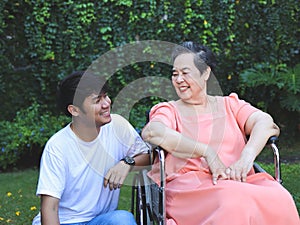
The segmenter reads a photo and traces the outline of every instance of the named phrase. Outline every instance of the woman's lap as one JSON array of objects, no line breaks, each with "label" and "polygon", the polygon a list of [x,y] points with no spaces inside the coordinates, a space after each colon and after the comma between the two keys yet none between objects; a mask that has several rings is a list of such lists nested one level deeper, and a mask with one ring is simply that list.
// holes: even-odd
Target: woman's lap
[{"label": "woman's lap", "polygon": [[[280,224],[282,219],[287,219],[288,216],[277,216],[283,213],[295,219],[296,212],[292,197],[285,189],[270,176],[265,174],[256,174],[248,177],[247,183],[243,183],[229,180],[219,181],[217,185],[212,185],[211,179],[202,174],[199,178],[193,174],[186,174],[174,180],[167,184],[166,191],[166,196],[167,218],[172,218],[180,225],[189,222],[189,224],[223,224],[220,222],[229,216],[232,220],[233,224],[239,224],[247,218],[253,224],[257,224],[252,220],[261,222],[261,224]],[[188,180],[196,182],[190,186],[185,185]],[[168,224],[173,224],[168,221]]]}]

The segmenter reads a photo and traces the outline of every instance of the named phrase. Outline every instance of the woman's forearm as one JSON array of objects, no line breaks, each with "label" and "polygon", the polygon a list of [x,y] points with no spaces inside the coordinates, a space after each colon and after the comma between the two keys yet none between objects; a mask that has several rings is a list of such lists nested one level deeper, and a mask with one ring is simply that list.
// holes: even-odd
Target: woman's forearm
[{"label": "woman's forearm", "polygon": [[250,116],[246,123],[245,130],[249,135],[249,139],[245,147],[243,154],[249,154],[253,156],[255,158],[261,151],[265,146],[268,139],[272,136],[279,136],[280,131],[278,127],[274,122],[271,116],[265,113],[261,112],[257,112]]},{"label": "woman's forearm", "polygon": [[197,142],[189,138],[184,136],[178,132],[165,126],[162,122],[149,122],[142,132],[142,136],[144,140],[150,143],[161,147],[170,153],[177,157],[184,158],[196,158],[204,156],[205,157],[208,146],[202,143]]}]

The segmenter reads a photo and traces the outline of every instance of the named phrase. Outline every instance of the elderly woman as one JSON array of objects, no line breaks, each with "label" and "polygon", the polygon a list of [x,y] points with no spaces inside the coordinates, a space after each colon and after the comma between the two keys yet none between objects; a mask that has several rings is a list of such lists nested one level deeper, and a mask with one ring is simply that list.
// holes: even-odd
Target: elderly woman
[{"label": "elderly woman", "polygon": [[[239,99],[238,95],[233,93],[224,97],[207,95],[207,82],[210,77],[215,66],[215,59],[213,54],[208,48],[192,42],[186,42],[173,51],[173,64],[172,83],[180,100],[161,103],[152,108],[150,114],[150,121],[142,131],[142,135],[145,140],[155,145],[159,145],[167,152],[166,161],[166,204],[167,224],[188,225],[213,224],[220,225],[224,224],[239,225],[281,225],[286,224],[293,225],[300,224],[298,213],[292,197],[287,190],[266,173],[255,174],[253,168],[253,162],[264,147],[269,137],[274,135],[279,136],[279,129],[269,114],[263,112],[244,101]],[[155,164],[150,175],[155,181],[158,177],[157,168]]]}]

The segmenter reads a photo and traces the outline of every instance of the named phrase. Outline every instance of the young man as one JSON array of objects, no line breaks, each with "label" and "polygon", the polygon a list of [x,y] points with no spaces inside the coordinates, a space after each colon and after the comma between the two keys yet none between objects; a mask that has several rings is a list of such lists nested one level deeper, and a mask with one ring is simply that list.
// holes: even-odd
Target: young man
[{"label": "young man", "polygon": [[60,109],[67,115],[72,117],[72,122],[52,136],[46,144],[41,160],[40,173],[37,189],[37,193],[41,198],[41,211],[33,220],[33,225],[58,225],[62,224],[99,225],[129,225],[136,224],[133,216],[129,211],[117,210],[120,188],[129,172],[133,166],[144,166],[149,164],[148,148],[128,121],[119,115],[110,113],[111,100],[106,93],[104,82],[99,77],[79,71],[68,76],[59,84],[57,98]]}]

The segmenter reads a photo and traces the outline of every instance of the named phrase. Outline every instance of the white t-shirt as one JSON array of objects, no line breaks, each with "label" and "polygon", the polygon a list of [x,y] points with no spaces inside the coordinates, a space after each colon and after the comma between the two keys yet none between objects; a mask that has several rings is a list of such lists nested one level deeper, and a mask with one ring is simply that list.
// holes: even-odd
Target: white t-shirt
[{"label": "white t-shirt", "polygon": [[[148,148],[134,129],[121,115],[112,114],[112,121],[101,127],[100,132],[97,138],[91,142],[85,142],[79,139],[70,128],[70,124],[58,132],[50,138],[45,147],[41,160],[40,172],[36,195],[49,195],[59,199],[59,215],[60,223],[75,223],[88,221],[100,214],[117,209],[120,189],[112,190],[103,187],[104,177],[108,170],[126,156],[134,156],[141,153],[147,153]],[[40,213],[33,220],[33,225],[40,225]]]}]

